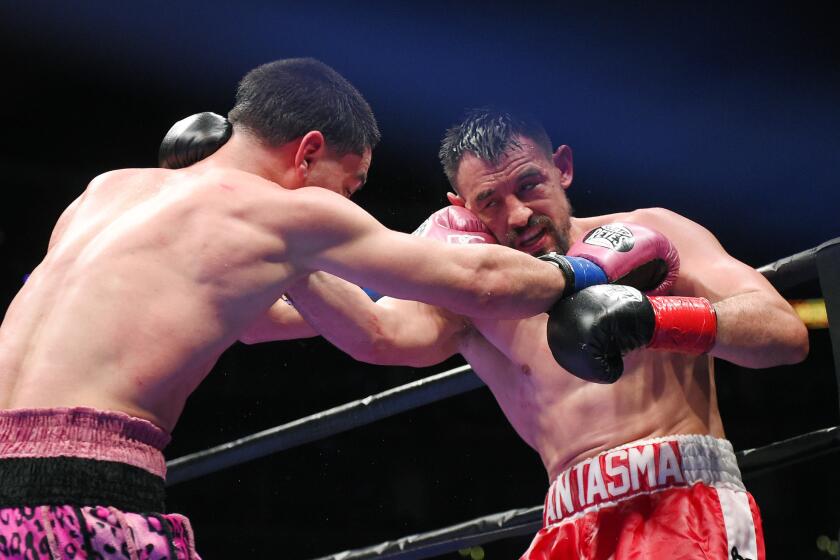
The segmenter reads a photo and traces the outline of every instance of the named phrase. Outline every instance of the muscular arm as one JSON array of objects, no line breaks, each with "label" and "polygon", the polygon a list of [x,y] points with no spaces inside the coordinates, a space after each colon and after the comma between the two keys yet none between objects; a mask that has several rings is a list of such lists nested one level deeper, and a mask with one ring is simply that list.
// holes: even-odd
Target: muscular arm
[{"label": "muscular arm", "polygon": [[674,295],[706,297],[714,305],[718,327],[716,340],[711,355],[745,367],[760,368],[799,362],[804,359],[808,351],[807,329],[791,307],[759,272],[727,254],[715,237],[703,227],[670,211],[659,209],[635,211],[630,220],[650,226],[664,233],[678,248],[681,260],[680,276],[675,286]]},{"label": "muscular arm", "polygon": [[494,245],[475,245],[456,246],[388,230],[360,208],[336,194],[318,188],[305,188],[290,193],[282,219],[278,219],[279,234],[286,240],[289,262],[302,272],[322,270],[397,298],[415,300],[444,307],[458,313],[477,317],[520,318],[532,316],[547,310],[564,288],[564,279],[556,267],[520,252]]},{"label": "muscular arm", "polygon": [[422,367],[437,364],[456,353],[461,334],[467,327],[465,320],[445,310],[414,301],[398,300],[386,297],[375,303],[359,288],[340,279],[322,272],[311,274],[288,290],[303,316],[324,337],[357,360],[377,364]]},{"label": "muscular arm", "polygon": [[85,195],[84,193],[78,197],[66,208],[57,221],[53,229],[48,245],[48,251],[54,247],[54,246],[62,236],[68,225],[74,216],[78,207]]}]

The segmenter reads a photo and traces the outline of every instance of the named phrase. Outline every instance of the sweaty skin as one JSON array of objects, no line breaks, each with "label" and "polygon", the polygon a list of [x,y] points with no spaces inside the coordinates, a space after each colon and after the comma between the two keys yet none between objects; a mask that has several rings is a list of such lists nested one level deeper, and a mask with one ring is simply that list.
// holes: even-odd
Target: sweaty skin
[{"label": "sweaty skin", "polygon": [[85,407],[119,411],[150,420],[171,431],[188,395],[197,387],[223,350],[237,339],[237,334],[273,301],[294,272],[291,265],[271,260],[284,254],[283,242],[262,224],[253,223],[238,213],[252,210],[229,204],[242,191],[253,190],[270,196],[274,191],[258,178],[234,171],[204,173],[162,170],[122,170],[98,177],[62,216],[51,239],[49,252],[8,308],[0,333],[0,408]]},{"label": "sweaty skin", "polygon": [[[467,154],[459,167],[459,196],[450,196],[450,201],[473,210],[500,241],[522,251],[535,254],[568,247],[597,225],[620,221],[640,224],[662,232],[678,249],[682,267],[672,295],[705,297],[715,305],[718,324],[717,340],[710,357],[639,349],[625,356],[624,374],[614,385],[591,384],[565,372],[554,360],[546,341],[547,313],[520,320],[482,319],[454,313],[419,303],[383,298],[374,305],[357,290],[320,272],[289,289],[304,318],[328,339],[358,359],[379,364],[431,365],[460,352],[490,389],[517,433],[540,454],[550,479],[577,462],[630,441],[674,434],[703,434],[725,437],[717,404],[711,355],[747,367],[760,368],[803,360],[808,350],[807,331],[790,307],[758,272],[728,255],[708,229],[665,209],[651,209],[587,218],[572,218],[565,192],[571,182],[571,152],[563,145],[550,161],[525,138],[522,148],[511,148],[496,166]],[[554,227],[530,219],[536,215],[550,219]],[[269,331],[261,339],[271,339]]]},{"label": "sweaty skin", "polygon": [[[315,270],[324,270],[385,293],[465,310],[474,306],[493,316],[518,317],[546,310],[564,285],[555,267],[500,247],[463,248],[449,247],[388,230],[344,197],[359,187],[370,163],[370,155],[330,157],[319,133],[308,133],[304,138],[276,149],[264,148],[252,138],[235,132],[230,142],[206,160],[183,170],[137,169],[114,171],[98,177],[58,220],[47,253],[8,308],[0,332],[0,409],[82,406],[124,412],[172,430],[187,398],[228,346],[283,310],[273,305],[288,286]],[[286,333],[286,337],[307,334],[307,328]],[[280,187],[279,183],[294,184],[295,191]],[[314,181],[326,188],[306,187]]]},{"label": "sweaty skin", "polygon": [[[554,361],[546,340],[547,313],[523,320],[505,321],[472,320],[473,329],[464,330],[458,349],[490,389],[517,433],[538,452],[551,480],[568,467],[603,451],[630,441],[674,434],[706,434],[724,438],[724,432],[716,401],[712,361],[710,357],[639,349],[624,357],[624,375],[613,385],[589,383],[569,374]],[[655,227],[644,215],[661,213],[653,210],[572,221],[572,244],[585,232],[596,226],[618,221],[633,222]],[[673,292],[684,296],[695,261],[663,226],[665,220],[656,220],[656,227],[675,243],[681,255],[681,275]]]}]

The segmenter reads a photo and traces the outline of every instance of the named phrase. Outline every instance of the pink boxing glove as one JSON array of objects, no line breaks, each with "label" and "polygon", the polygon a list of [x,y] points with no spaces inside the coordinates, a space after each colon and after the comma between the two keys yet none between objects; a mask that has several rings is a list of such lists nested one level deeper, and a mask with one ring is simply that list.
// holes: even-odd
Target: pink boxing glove
[{"label": "pink boxing glove", "polygon": [[434,213],[428,218],[414,231],[413,235],[439,240],[451,244],[489,243],[496,244],[496,239],[476,215],[466,208],[457,206],[447,206]]},{"label": "pink boxing glove", "polygon": [[598,265],[606,273],[609,283],[631,286],[650,295],[662,295],[670,293],[678,276],[680,263],[678,251],[663,234],[642,225],[626,223],[611,223],[599,226],[586,233],[581,240],[572,245],[566,254],[570,257],[581,257]]}]

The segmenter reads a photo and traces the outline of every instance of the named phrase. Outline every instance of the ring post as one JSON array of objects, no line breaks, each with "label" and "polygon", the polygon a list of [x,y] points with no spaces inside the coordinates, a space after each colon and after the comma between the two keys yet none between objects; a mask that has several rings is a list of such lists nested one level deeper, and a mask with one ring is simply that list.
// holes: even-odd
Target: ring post
[{"label": "ring post", "polygon": [[840,330],[837,329],[840,325],[840,238],[835,238],[820,245],[817,250],[817,269],[821,288],[825,302],[828,319],[830,336],[832,344],[835,372],[838,384],[838,399],[840,399]]}]

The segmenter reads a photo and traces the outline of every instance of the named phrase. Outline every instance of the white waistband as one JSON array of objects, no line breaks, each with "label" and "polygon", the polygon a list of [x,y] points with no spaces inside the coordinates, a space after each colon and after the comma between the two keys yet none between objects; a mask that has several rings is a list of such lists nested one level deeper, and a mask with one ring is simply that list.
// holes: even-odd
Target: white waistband
[{"label": "white waistband", "polygon": [[550,485],[544,509],[544,521],[546,525],[631,498],[636,495],[660,491],[667,488],[690,486],[697,483],[739,491],[744,489],[733,448],[729,441],[706,435],[675,435],[631,442],[603,452],[595,457],[580,462],[562,472]]}]

